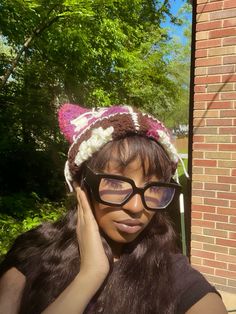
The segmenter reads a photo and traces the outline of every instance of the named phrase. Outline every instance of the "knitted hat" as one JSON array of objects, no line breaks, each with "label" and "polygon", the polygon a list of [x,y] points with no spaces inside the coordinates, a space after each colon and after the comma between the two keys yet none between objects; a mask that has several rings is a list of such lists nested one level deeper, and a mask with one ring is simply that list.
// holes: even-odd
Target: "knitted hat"
[{"label": "knitted hat", "polygon": [[65,178],[71,190],[72,190],[71,184],[73,175],[78,171],[82,163],[90,158],[93,154],[101,149],[104,145],[110,141],[124,137],[130,134],[139,134],[155,140],[156,142],[160,143],[168,155],[172,163],[173,175],[177,167],[178,159],[178,154],[170,139],[170,135],[168,131],[162,123],[151,115],[141,112],[135,108],[128,106],[122,105],[105,108],[91,109],[84,108],[78,105],[68,104],[64,104],[59,110],[59,125],[62,132],[71,144],[68,154],[68,159],[65,166]]}]

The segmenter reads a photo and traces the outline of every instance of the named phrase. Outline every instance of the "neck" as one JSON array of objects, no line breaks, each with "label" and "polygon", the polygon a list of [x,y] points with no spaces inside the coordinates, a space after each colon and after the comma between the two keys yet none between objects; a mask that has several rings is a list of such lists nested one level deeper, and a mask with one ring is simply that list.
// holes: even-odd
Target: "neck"
[{"label": "neck", "polygon": [[118,260],[120,257],[121,256],[124,244],[122,243],[118,243],[114,241],[107,237],[106,239],[110,247],[113,254],[113,256],[114,260]]}]

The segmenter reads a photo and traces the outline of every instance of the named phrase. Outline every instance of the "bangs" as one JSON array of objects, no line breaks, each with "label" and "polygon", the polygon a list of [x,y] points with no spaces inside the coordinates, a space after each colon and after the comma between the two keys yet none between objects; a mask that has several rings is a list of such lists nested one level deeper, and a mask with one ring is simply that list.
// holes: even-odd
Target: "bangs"
[{"label": "bangs", "polygon": [[108,143],[98,152],[94,154],[92,158],[88,161],[88,165],[94,170],[98,172],[103,171],[107,166],[110,162],[114,163],[117,170],[121,170],[138,158],[140,161],[144,177],[148,178],[154,175],[158,176],[162,180],[169,181],[172,175],[172,164],[167,154],[162,147],[162,146],[153,140],[139,135],[131,135],[122,139],[112,141]]}]

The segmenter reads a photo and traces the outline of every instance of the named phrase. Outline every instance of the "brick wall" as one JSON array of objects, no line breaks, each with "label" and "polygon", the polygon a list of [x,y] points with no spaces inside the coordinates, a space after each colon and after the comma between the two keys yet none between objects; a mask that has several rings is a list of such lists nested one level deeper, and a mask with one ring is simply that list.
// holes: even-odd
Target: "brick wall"
[{"label": "brick wall", "polygon": [[209,0],[196,0],[195,4],[196,14],[195,68],[194,85],[193,124],[192,179],[192,203],[191,234],[191,263],[197,268],[219,289],[231,292],[236,292],[236,0],[215,1]]}]

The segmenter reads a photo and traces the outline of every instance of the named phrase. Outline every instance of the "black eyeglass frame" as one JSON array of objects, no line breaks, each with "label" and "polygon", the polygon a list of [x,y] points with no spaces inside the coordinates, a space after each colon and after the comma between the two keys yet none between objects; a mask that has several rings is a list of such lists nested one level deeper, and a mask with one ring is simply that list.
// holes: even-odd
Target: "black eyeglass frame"
[{"label": "black eyeglass frame", "polygon": [[[142,188],[136,186],[134,181],[131,179],[120,175],[116,175],[104,173],[97,173],[93,171],[90,167],[86,165],[85,170],[85,175],[83,180],[88,187],[90,188],[94,198],[98,202],[110,206],[122,206],[126,204],[135,194],[140,194],[143,204],[146,209],[154,211],[159,210],[163,210],[167,208],[169,204],[173,201],[176,191],[180,193],[182,189],[181,185],[177,183],[173,183],[173,178],[171,183],[163,182],[149,182],[145,184]],[[129,183],[132,187],[133,191],[123,202],[119,203],[112,203],[102,200],[99,193],[99,187],[101,180],[105,178],[110,179],[120,180]],[[166,187],[174,188],[174,192],[172,197],[168,203],[165,207],[156,208],[152,208],[147,206],[144,195],[145,191],[151,186]]]}]

